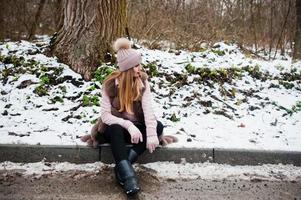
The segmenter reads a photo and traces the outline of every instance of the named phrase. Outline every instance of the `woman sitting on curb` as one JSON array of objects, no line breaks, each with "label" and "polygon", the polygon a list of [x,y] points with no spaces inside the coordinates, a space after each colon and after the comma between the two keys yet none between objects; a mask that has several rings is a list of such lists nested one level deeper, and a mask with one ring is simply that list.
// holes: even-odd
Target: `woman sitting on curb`
[{"label": "woman sitting on curb", "polygon": [[[85,142],[96,147],[98,143],[102,143],[106,141],[111,144],[112,153],[116,164],[114,170],[117,181],[122,185],[126,194],[131,195],[137,193],[140,189],[136,175],[132,165],[143,152],[148,149],[151,154],[159,144],[159,140],[164,145],[175,142],[176,138],[172,136],[162,136],[163,126],[161,122],[157,121],[151,105],[152,97],[149,84],[146,73],[141,71],[141,54],[131,48],[130,41],[125,38],[118,38],[114,44],[114,48],[117,52],[117,62],[119,69],[114,72],[104,81],[102,93],[101,116],[97,122],[97,124],[93,126],[91,135],[84,136],[80,139]],[[126,143],[134,144],[127,152]]]}]

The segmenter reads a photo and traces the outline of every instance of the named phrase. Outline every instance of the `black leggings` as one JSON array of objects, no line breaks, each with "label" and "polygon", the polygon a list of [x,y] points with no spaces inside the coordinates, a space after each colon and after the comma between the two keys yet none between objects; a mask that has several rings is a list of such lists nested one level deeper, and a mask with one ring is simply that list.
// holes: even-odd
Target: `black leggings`
[{"label": "black leggings", "polygon": [[[131,137],[127,130],[118,124],[113,124],[109,126],[105,129],[104,136],[107,141],[111,143],[111,147],[113,156],[115,160],[115,163],[118,163],[122,160],[127,159],[128,155],[127,156],[127,151],[126,144],[132,144],[131,141]],[[133,145],[132,149],[139,155],[141,155],[146,149],[146,126],[143,124],[135,124],[135,125],[140,131],[143,137],[143,141]],[[157,133],[158,137],[162,135],[163,129],[163,124],[159,121],[157,121]]]}]

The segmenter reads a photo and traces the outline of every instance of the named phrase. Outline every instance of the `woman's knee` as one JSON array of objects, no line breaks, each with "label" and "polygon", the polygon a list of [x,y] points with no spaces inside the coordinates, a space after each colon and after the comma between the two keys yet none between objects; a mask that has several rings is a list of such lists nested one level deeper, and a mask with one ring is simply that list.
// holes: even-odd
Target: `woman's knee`
[{"label": "woman's knee", "polygon": [[115,131],[113,132],[118,131],[119,131],[123,129],[123,127],[121,125],[117,124],[112,124],[108,126],[107,129],[107,130],[111,132],[111,131]]},{"label": "woman's knee", "polygon": [[123,134],[124,129],[121,125],[117,124],[111,124],[113,125],[109,125],[106,130],[106,135],[110,137],[108,138],[117,137],[123,136]]}]

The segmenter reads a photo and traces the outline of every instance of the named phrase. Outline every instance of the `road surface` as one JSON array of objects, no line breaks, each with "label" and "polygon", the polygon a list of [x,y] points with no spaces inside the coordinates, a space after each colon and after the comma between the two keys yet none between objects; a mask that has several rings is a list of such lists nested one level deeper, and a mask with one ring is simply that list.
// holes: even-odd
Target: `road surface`
[{"label": "road surface", "polygon": [[91,200],[96,200],[134,199],[148,200],[157,199],[162,199],[182,200],[187,199],[191,200],[198,199],[224,199],[235,199],[239,200],[244,199],[269,199],[273,200],[282,199],[294,199],[301,200],[301,177],[299,181],[274,181],[255,179],[251,181],[241,180],[228,180],[176,179],[160,178],[153,172],[148,172],[144,170],[140,170],[138,174],[140,178],[141,192],[137,195],[133,197],[127,197],[119,186],[115,181],[112,168],[108,167],[96,172],[78,171],[58,172],[40,175],[23,175],[19,170],[12,170],[8,171],[4,170],[0,171],[0,200],[25,199],[41,199],[45,200],[56,199],[65,199],[80,200],[84,199]]}]

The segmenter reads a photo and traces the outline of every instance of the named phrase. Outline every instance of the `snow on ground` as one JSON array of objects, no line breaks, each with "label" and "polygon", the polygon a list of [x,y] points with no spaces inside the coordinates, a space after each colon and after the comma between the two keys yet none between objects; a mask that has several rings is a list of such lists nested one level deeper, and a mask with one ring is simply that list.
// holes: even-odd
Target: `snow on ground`
[{"label": "snow on ground", "polygon": [[297,167],[292,165],[285,165],[279,164],[277,165],[267,164],[260,166],[233,166],[224,164],[208,163],[196,163],[192,164],[188,163],[184,164],[177,164],[170,162],[158,162],[154,163],[150,163],[142,165],[148,169],[154,170],[160,177],[177,179],[178,178],[196,179],[196,178],[200,179],[221,180],[225,179],[230,180],[238,179],[243,180],[253,180],[257,179],[264,180],[278,180],[285,181],[283,180],[291,181],[296,180],[301,178],[301,167]]},{"label": "snow on ground", "polygon": [[106,165],[100,162],[81,164],[75,164],[67,162],[52,162],[54,163],[48,162],[44,162],[44,161],[33,163],[16,163],[8,161],[7,161],[0,163],[0,170],[8,170],[6,171],[12,170],[17,171],[25,175],[34,175],[32,174],[39,175],[52,173],[59,172],[63,172],[73,170],[77,170],[82,171],[91,172],[99,170]]},{"label": "snow on ground", "polygon": [[[140,165],[134,165],[137,170],[142,170],[158,177],[172,179],[192,179],[215,180],[236,180],[234,179],[254,181],[258,180],[279,181],[300,181],[301,177],[301,167],[297,167],[292,165],[285,165],[279,164],[277,165],[267,164],[260,166],[232,166],[223,164],[207,163],[199,163],[191,164],[187,163],[183,164],[176,164],[172,162],[156,162]],[[0,163],[0,171],[8,171],[12,170],[26,176],[31,175],[39,176],[43,174],[49,174],[68,171],[82,171],[100,173],[104,168],[113,167],[113,165],[109,165],[98,162],[86,164],[74,164],[66,162],[59,163],[57,162],[44,162],[44,161],[33,163],[15,163],[7,161]]]},{"label": "snow on ground", "polygon": [[[275,60],[269,61],[254,58],[245,54],[234,44],[228,44],[221,42],[201,52],[151,50],[144,48],[139,49],[143,56],[143,63],[147,72],[151,77],[151,85],[153,89],[154,103],[154,108],[159,119],[166,125],[165,134],[174,134],[179,138],[179,142],[169,147],[210,148],[234,148],[245,149],[301,151],[301,84],[301,61],[293,63],[289,56],[278,56]],[[87,82],[81,79],[80,75],[72,71],[68,66],[58,62],[55,57],[47,57],[43,53],[49,41],[49,37],[42,37],[33,43],[25,41],[0,43],[0,93],[0,143],[21,144],[36,144],[85,145],[79,140],[79,136],[89,133],[93,124],[100,114],[101,90],[101,84],[94,80]]]}]

